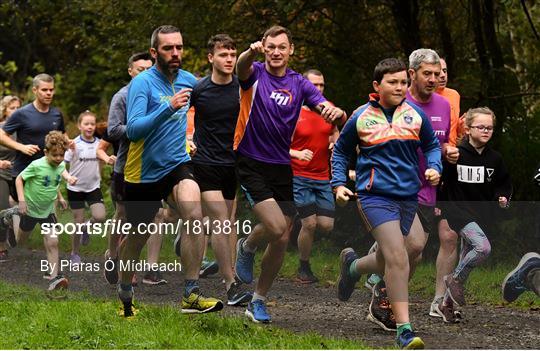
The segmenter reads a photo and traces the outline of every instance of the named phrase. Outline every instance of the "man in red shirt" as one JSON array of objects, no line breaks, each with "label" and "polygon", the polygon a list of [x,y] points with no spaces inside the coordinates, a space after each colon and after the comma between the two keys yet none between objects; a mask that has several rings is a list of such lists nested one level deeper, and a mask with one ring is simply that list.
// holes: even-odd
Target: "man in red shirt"
[{"label": "man in red shirt", "polygon": [[[313,283],[319,280],[312,272],[309,261],[315,230],[318,229],[322,232],[327,233],[333,229],[334,221],[334,199],[329,180],[329,156],[334,142],[339,134],[337,128],[333,125],[324,121],[317,113],[304,106],[301,111],[293,137],[290,152],[294,178],[293,183],[294,201],[301,219],[302,226],[298,238],[298,245],[300,261],[297,277],[301,283]],[[322,94],[324,90],[324,77],[320,71],[313,69],[305,72],[304,75]]]}]

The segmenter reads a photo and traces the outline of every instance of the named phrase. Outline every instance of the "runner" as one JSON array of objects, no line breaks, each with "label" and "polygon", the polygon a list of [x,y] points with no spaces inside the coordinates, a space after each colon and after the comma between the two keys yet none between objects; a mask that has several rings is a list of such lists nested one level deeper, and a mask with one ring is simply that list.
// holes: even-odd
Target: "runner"
[{"label": "runner", "polygon": [[[47,74],[43,73],[35,76],[32,81],[32,91],[35,97],[34,101],[15,111],[0,130],[0,144],[15,151],[15,158],[11,170],[11,179],[9,182],[9,194],[14,201],[18,202],[15,180],[19,173],[28,166],[31,162],[44,156],[43,150],[45,142],[45,137],[51,130],[58,130],[65,133],[64,122],[61,112],[56,108],[51,106],[55,92],[54,78]],[[15,215],[12,222],[14,230],[17,231],[19,226],[20,217]],[[12,235],[10,243],[13,248],[16,244],[16,241]],[[16,134],[16,140],[13,138]]]},{"label": "runner", "polygon": [[[443,318],[443,321],[449,321],[443,316],[451,314],[447,311],[441,311],[439,307],[446,288],[443,280],[444,276],[450,273],[457,262],[458,246],[457,245],[458,234],[450,228],[444,214],[440,217],[437,217],[438,223],[438,232],[440,245],[436,261],[436,282],[435,295],[430,307],[429,315],[433,317]],[[458,131],[464,128],[459,127],[461,121],[459,117],[460,111],[460,96],[458,92],[447,87],[447,80],[448,75],[446,61],[442,58],[440,59],[441,67],[441,73],[439,76],[439,86],[436,92],[447,99],[450,104],[451,110],[450,134],[448,138],[448,142],[452,147],[456,146],[458,137],[461,138],[461,134],[459,135]],[[457,321],[463,316],[459,310],[454,309],[454,314],[456,318],[450,321]],[[445,308],[453,308],[452,304],[448,304]],[[449,162],[454,163],[453,160],[447,159]]]},{"label": "runner", "polygon": [[[113,173],[111,177],[111,197],[115,204],[115,212],[113,219],[126,221],[124,200],[125,196],[124,169],[129,148],[129,141],[126,135],[126,102],[129,88],[131,83],[129,83],[120,89],[112,98],[109,112],[107,130],[105,139],[111,143],[118,143],[118,148],[114,162]],[[109,284],[118,284],[118,270],[116,269],[118,261],[118,255],[120,240],[120,235],[113,233],[108,233],[108,248],[105,253],[105,260],[111,269],[105,270],[104,275]],[[141,52],[133,55],[128,59],[128,73],[132,79],[138,75],[151,67],[153,62],[150,54],[146,52]],[[150,236],[147,242],[148,263],[158,263],[162,240],[162,235],[160,233]],[[151,271],[145,273],[142,282],[148,285],[161,285],[167,283],[159,271]],[[134,274],[132,284],[137,285],[137,276]],[[107,156],[102,158],[107,162],[114,161]],[[161,221],[161,209],[155,220]],[[106,145],[102,139],[100,146],[106,150]]]},{"label": "runner", "polygon": [[369,103],[358,108],[345,126],[335,146],[332,161],[332,183],[336,191],[336,202],[345,204],[354,193],[346,187],[349,157],[359,145],[360,149],[356,167],[356,189],[360,214],[368,230],[377,242],[379,247],[375,252],[361,258],[350,248],[344,249],[340,256],[341,267],[338,282],[338,298],[343,301],[349,300],[361,273],[377,273],[385,277],[388,295],[395,318],[397,333],[397,343],[400,348],[424,348],[424,342],[414,335],[409,319],[408,298],[409,257],[406,247],[406,239],[414,219],[418,203],[418,193],[421,184],[418,178],[419,164],[417,150],[420,145],[427,160],[424,178],[434,186],[438,183],[441,170],[440,147],[429,120],[421,109],[405,99],[407,80],[406,65],[398,59],[390,58],[382,61],[375,67],[373,86],[377,94],[371,94]]},{"label": "runner", "polygon": [[436,93],[446,98],[450,104],[451,110],[451,118],[450,127],[451,125],[450,133],[448,137],[448,141],[450,145],[455,146],[457,145],[457,138],[462,136],[460,134],[458,137],[458,130],[460,119],[460,94],[455,90],[447,87],[448,79],[448,73],[447,64],[445,58],[440,57],[441,71],[438,81],[439,84]]},{"label": "runner", "polygon": [[[156,28],[152,35],[150,52],[156,61],[154,66],[136,77],[131,83],[128,94],[127,105],[127,136],[131,140],[125,168],[125,199],[127,221],[137,228],[140,223],[150,224],[161,207],[161,200],[166,200],[170,196],[181,217],[187,225],[182,225],[182,230],[187,231],[181,237],[181,260],[185,281],[185,286],[182,298],[182,313],[200,313],[217,311],[223,309],[223,303],[216,299],[204,297],[200,292],[198,280],[199,270],[202,259],[204,236],[193,234],[193,227],[202,220],[199,188],[193,177],[192,164],[186,150],[186,113],[189,107],[189,95],[197,80],[192,74],[181,69],[183,49],[183,40],[178,28],[167,25]],[[126,262],[139,259],[141,251],[149,236],[148,232],[141,232],[134,235],[128,235],[120,254],[120,260]],[[120,271],[119,297],[124,305],[124,317],[132,316],[133,288],[131,282],[133,270]]]},{"label": "runner", "polygon": [[233,147],[234,133],[240,107],[239,102],[239,86],[237,77],[233,73],[236,62],[236,45],[232,38],[225,34],[219,34],[210,38],[207,45],[208,53],[208,59],[212,66],[212,73],[198,82],[191,95],[191,103],[195,110],[195,129],[193,141],[197,147],[193,157],[195,176],[201,190],[203,213],[209,217],[211,232],[211,241],[213,250],[225,283],[228,301],[227,305],[237,305],[244,304],[251,300],[251,293],[245,291],[235,279],[231,254],[231,245],[237,244],[235,240],[230,240],[230,236],[236,235],[233,231],[234,224],[230,220],[232,216],[233,203],[236,196],[237,184],[234,166],[236,159]]},{"label": "runner", "polygon": [[[261,273],[256,285],[252,300],[248,305],[246,315],[254,322],[270,323],[271,319],[266,308],[266,296],[281,267],[288,243],[292,219],[297,214],[293,202],[292,179],[289,150],[294,129],[303,103],[319,112],[326,121],[339,123],[347,117],[344,111],[331,105],[310,82],[299,74],[287,68],[289,57],[295,52],[290,31],[282,26],[274,26],[266,31],[261,41],[254,42],[238,57],[237,72],[241,89],[240,113],[235,133],[234,145],[237,152],[237,171],[240,184],[257,217],[260,221],[248,236],[239,240],[237,246],[236,274],[243,283],[251,283],[253,279],[253,267],[256,248],[266,248],[261,265]],[[265,62],[254,62],[259,54],[265,54]]]},{"label": "runner", "polygon": [[493,111],[486,107],[472,108],[466,113],[465,122],[467,136],[459,145],[460,156],[455,165],[445,164],[447,170],[443,176],[443,191],[447,194],[448,200],[445,204],[445,212],[451,227],[460,229],[459,234],[462,242],[459,263],[452,273],[444,277],[446,288],[445,296],[441,304],[443,306],[451,302],[460,306],[465,306],[464,285],[471,271],[481,263],[489,256],[491,249],[490,243],[482,228],[487,228],[494,215],[494,209],[491,203],[497,201],[500,208],[507,208],[512,194],[512,186],[509,174],[505,166],[501,155],[487,145],[493,134],[495,119]]},{"label": "runner", "polygon": [[82,228],[82,232],[72,235],[72,247],[70,257],[71,263],[77,265],[81,264],[81,258],[79,254],[80,244],[87,245],[89,241],[88,225],[92,223],[100,223],[105,221],[106,212],[100,187],[101,179],[100,167],[97,157],[97,149],[100,139],[94,136],[96,126],[96,115],[88,110],[80,114],[78,118],[78,127],[80,131],[80,135],[74,139],[75,146],[65,152],[64,160],[69,166],[70,175],[77,177],[77,183],[73,185],[68,184],[67,189],[68,200],[72,211],[74,223],[85,223],[85,202],[90,207],[91,217],[85,224],[86,228]]},{"label": "runner", "polygon": [[[451,162],[455,162],[457,149],[448,144],[448,138],[451,128],[451,111],[450,106],[446,99],[435,93],[438,83],[438,78],[441,71],[439,55],[431,49],[418,49],[411,53],[409,60],[409,67],[410,85],[406,94],[406,99],[421,108],[430,122],[443,152]],[[409,258],[409,279],[413,275],[416,265],[420,262],[423,250],[427,241],[429,234],[434,232],[436,224],[435,209],[437,188],[421,176],[425,173],[426,167],[425,158],[420,147],[418,151],[419,167],[419,178],[421,182],[421,186],[418,196],[418,209],[409,234],[405,240]],[[372,298],[367,319],[387,330],[396,330],[395,321],[388,307],[388,302],[385,290],[385,284],[380,277],[372,276],[367,280],[373,285]]]},{"label": "runner", "polygon": [[[12,180],[10,169],[12,168],[15,157],[15,151],[0,144],[0,210],[6,209],[15,205],[14,201],[10,195],[9,186]],[[9,95],[4,97],[0,100],[0,128],[5,124],[7,120],[12,114],[16,110],[21,107],[21,101],[18,97]],[[6,226],[5,230],[0,230],[0,262],[3,262],[9,259],[8,257],[9,237],[13,243],[14,237],[14,230],[12,226]]]},{"label": "runner", "polygon": [[[19,202],[19,212],[22,216],[19,229],[16,234],[18,244],[26,241],[36,224],[58,223],[54,211],[55,202],[57,198],[63,209],[67,209],[67,204],[59,191],[62,175],[65,171],[64,156],[70,142],[60,131],[51,131],[46,135],[43,149],[45,156],[31,162],[16,178],[16,186]],[[43,237],[49,267],[50,279],[48,290],[68,288],[68,281],[59,270],[59,258],[58,237],[51,231],[41,229],[41,233]]]},{"label": "runner", "polygon": [[[316,229],[326,234],[332,231],[334,223],[334,198],[330,184],[329,159],[331,150],[335,141],[339,135],[337,127],[324,121],[317,113],[304,106],[301,110],[294,134],[290,151],[292,168],[294,177],[293,182],[294,201],[300,217],[302,225],[298,238],[299,264],[297,279],[302,283],[315,283],[319,280],[313,273],[309,262]],[[320,71],[312,69],[305,72],[304,76],[323,94],[325,83],[324,77]]]}]

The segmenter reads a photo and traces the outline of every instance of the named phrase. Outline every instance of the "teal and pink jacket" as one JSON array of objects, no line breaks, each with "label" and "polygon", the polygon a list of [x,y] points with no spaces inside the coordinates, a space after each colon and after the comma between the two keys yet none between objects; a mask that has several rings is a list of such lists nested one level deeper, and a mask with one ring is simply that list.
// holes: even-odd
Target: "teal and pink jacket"
[{"label": "teal and pink jacket", "polygon": [[356,164],[356,192],[365,195],[372,194],[400,199],[416,199],[421,184],[418,175],[418,163],[417,147],[421,148],[425,156],[428,168],[433,168],[441,174],[442,170],[441,157],[441,149],[430,122],[420,108],[411,102],[404,99],[393,111],[384,110],[379,104],[377,94],[371,94],[369,102],[356,109],[350,119],[345,125],[333,150],[332,163],[332,178],[331,183],[333,187],[346,184],[348,169],[347,165],[351,154],[356,151],[356,146],[360,148]]}]

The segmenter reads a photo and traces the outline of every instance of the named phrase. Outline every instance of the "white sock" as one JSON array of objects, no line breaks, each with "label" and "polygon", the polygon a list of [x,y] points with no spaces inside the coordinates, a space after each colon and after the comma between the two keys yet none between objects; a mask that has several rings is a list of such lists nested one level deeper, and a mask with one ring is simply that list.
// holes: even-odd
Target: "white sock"
[{"label": "white sock", "polygon": [[254,292],[253,297],[251,301],[254,302],[256,300],[260,300],[264,302],[266,301],[266,297],[258,294],[259,293]]}]

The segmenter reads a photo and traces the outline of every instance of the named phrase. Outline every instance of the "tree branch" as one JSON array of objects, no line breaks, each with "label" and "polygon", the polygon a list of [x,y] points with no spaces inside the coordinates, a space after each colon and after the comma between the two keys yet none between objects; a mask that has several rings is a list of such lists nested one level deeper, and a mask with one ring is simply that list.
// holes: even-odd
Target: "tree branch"
[{"label": "tree branch", "polygon": [[529,12],[526,5],[525,0],[520,0],[521,4],[526,15],[529,23],[534,34],[537,40],[540,40],[540,36],[536,30],[536,29],[533,22]]}]

